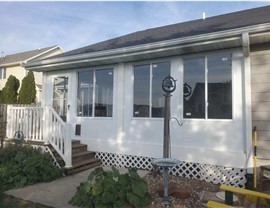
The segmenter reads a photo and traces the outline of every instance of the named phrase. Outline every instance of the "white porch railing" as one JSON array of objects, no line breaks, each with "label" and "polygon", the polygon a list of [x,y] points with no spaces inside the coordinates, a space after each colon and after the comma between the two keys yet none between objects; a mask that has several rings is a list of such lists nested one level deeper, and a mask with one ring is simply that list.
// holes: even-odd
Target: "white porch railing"
[{"label": "white porch railing", "polygon": [[20,107],[8,106],[7,113],[7,137],[12,139],[17,131],[22,131],[26,140],[37,141],[51,144],[57,152],[63,159],[66,167],[71,167],[71,134],[69,125],[63,121],[53,108],[49,107]]}]

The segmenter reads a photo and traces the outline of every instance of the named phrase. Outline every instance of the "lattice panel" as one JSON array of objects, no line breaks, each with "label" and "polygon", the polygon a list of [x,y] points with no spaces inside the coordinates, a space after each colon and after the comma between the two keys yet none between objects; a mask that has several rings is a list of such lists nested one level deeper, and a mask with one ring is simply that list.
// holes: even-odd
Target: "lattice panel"
[{"label": "lattice panel", "polygon": [[217,183],[215,184],[221,183],[223,184],[236,186],[240,187],[244,187],[245,182],[246,184],[246,179],[245,174],[246,176],[246,170],[242,169],[232,168],[228,168],[217,166],[202,165],[201,174],[203,180],[210,182]]},{"label": "lattice panel", "polygon": [[[243,169],[220,167],[222,166],[215,166],[203,164],[182,162],[181,164],[170,169],[170,173],[177,176],[192,178],[203,180],[217,184],[223,184],[232,185],[238,187],[244,187],[246,180],[245,175],[247,171]],[[95,157],[101,159],[103,166],[112,166],[120,168],[123,167],[127,168],[132,167],[140,169],[151,170],[153,169],[151,162],[154,159],[152,158],[137,156],[127,155],[107,153],[101,152],[96,152]]]},{"label": "lattice panel", "polygon": [[151,162],[153,158],[150,158],[138,156],[125,155],[119,154],[106,153],[100,152],[96,152],[96,153],[95,157],[101,159],[103,167],[104,166],[112,166],[120,168],[123,167],[127,168],[132,167],[140,169],[151,170],[152,168]]},{"label": "lattice panel", "polygon": [[48,152],[51,156],[53,160],[53,165],[59,168],[60,170],[61,168],[61,167],[58,162],[57,160],[51,151],[46,145],[44,148],[44,152]]},{"label": "lattice panel", "polygon": [[34,148],[39,149],[43,152],[46,152],[50,154],[53,161],[53,165],[60,169],[61,169],[61,167],[53,154],[49,148],[49,147],[41,145],[30,145]]}]

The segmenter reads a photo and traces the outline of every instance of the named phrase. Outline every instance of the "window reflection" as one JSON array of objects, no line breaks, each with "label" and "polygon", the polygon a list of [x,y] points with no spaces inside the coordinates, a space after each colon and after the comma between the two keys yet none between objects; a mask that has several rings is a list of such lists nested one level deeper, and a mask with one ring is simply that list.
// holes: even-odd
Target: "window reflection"
[{"label": "window reflection", "polygon": [[142,65],[138,66],[134,66],[134,87],[133,116],[136,117],[149,117],[149,110],[150,82],[150,65]]},{"label": "window reflection", "polygon": [[66,121],[67,111],[67,101],[68,83],[68,77],[64,77],[64,76],[62,77],[56,77],[54,80],[53,100],[53,107],[54,109],[64,121]]},{"label": "window reflection", "polygon": [[133,117],[157,117],[159,118],[164,116],[164,100],[162,86],[162,82],[164,78],[170,75],[170,62],[161,62],[157,63],[134,66],[134,90]]},{"label": "window reflection", "polygon": [[[88,71],[78,72],[78,87],[77,110],[77,116],[88,117],[92,117],[94,112],[94,117],[112,117],[113,111],[113,69],[101,69],[103,70]],[[95,110],[93,113],[93,106],[95,106]],[[95,98],[95,102],[93,102],[93,98]]]},{"label": "window reflection", "polygon": [[183,97],[184,103],[184,118],[205,118],[205,62],[204,58],[198,58],[200,59],[195,59],[185,60],[184,65],[184,86],[183,91],[184,99]]},{"label": "window reflection", "polygon": [[165,77],[169,76],[170,74],[170,62],[164,62],[160,63],[157,63],[152,65],[152,117],[164,117],[164,97],[163,95],[164,93],[162,89],[162,83]]},{"label": "window reflection", "polygon": [[[191,59],[184,60],[184,84],[183,88],[184,110],[184,118],[199,118],[222,119],[232,119],[232,90],[231,55],[222,54],[220,55],[210,56],[201,58]],[[207,103],[207,110],[205,113],[205,105]],[[207,87],[207,93],[206,90],[206,85]],[[204,75],[207,74],[207,77]]]},{"label": "window reflection", "polygon": [[91,117],[92,115],[93,94],[93,71],[86,71],[82,72],[79,72],[78,75],[78,92],[77,111],[77,115],[80,116],[87,117]]},{"label": "window reflection", "polygon": [[113,70],[111,69],[107,69],[105,70],[100,70],[96,71],[96,75],[95,92],[95,116],[98,117],[112,117],[113,96]]},{"label": "window reflection", "polygon": [[227,56],[223,55],[224,56],[214,56],[208,58],[208,118],[219,119],[232,119],[232,91],[231,68],[231,58],[228,54]]}]

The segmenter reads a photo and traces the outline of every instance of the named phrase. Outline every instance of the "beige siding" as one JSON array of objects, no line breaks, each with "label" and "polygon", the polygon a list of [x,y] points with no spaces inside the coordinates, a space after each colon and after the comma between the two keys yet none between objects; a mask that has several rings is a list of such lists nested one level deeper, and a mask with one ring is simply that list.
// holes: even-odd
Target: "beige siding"
[{"label": "beige siding", "polygon": [[258,150],[257,153],[257,157],[264,160],[264,162],[270,160],[270,44],[262,46],[251,47],[251,86],[252,110],[252,116],[253,126],[257,126],[258,136],[258,141],[257,146]]},{"label": "beige siding", "polygon": [[[6,67],[6,79],[2,80],[0,80],[0,90],[2,90],[5,85],[8,78],[11,75],[15,76],[20,81],[20,85],[21,85],[22,79],[26,76],[27,72],[24,67],[23,67],[19,65],[16,66]],[[61,49],[57,48],[53,50],[38,57],[31,60],[30,61],[30,62],[34,60],[46,58],[63,53],[63,52]],[[36,85],[41,86],[42,86],[42,72],[34,72],[35,81]],[[37,92],[36,96],[37,100],[37,102],[41,102],[41,88],[36,87]]]},{"label": "beige siding", "polygon": [[18,79],[19,79],[21,85],[22,78],[23,79],[25,77],[26,73],[25,69],[22,67],[18,65],[17,66],[7,67],[6,68],[6,79],[0,81],[0,90],[2,90],[6,83],[6,82],[10,75],[12,75],[16,77]]}]

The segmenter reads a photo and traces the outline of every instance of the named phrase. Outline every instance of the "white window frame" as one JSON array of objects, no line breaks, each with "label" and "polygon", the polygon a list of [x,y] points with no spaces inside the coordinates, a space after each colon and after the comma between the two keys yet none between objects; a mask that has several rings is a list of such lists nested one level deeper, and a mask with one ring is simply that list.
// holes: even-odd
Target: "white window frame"
[{"label": "white window frame", "polygon": [[[76,81],[77,79],[76,88],[76,118],[85,119],[110,119],[114,118],[115,110],[116,110],[115,107],[116,106],[115,101],[115,96],[116,98],[115,91],[115,82],[116,84],[115,76],[116,78],[115,72],[116,74],[115,66],[103,66],[105,67],[91,68],[86,68],[82,70],[80,70],[76,72]],[[96,85],[95,87],[96,79],[96,71],[102,70],[106,70],[107,69],[112,69],[113,73],[113,103],[112,112],[112,116],[107,117],[103,116],[95,116],[95,101],[96,91],[95,92]],[[77,113],[78,105],[78,80],[79,76],[77,75],[81,72],[86,72],[88,71],[92,71],[93,73],[93,86],[92,105],[92,111],[91,116],[78,116],[78,111]]]},{"label": "white window frame", "polygon": [[[204,68],[205,74],[205,117],[203,118],[184,118],[184,99],[182,99],[182,107],[183,105],[182,114],[182,119],[186,121],[190,121],[194,120],[199,121],[233,121],[234,119],[234,104],[235,106],[234,99],[234,65],[233,61],[234,57],[234,53],[231,51],[222,51],[224,52],[211,53],[213,52],[196,55],[190,55],[184,56],[182,60],[183,60],[182,65],[183,63],[183,73],[182,77],[183,81],[182,83],[184,83],[184,70],[185,72],[184,65],[184,61],[187,60],[202,58],[204,58],[205,64],[205,70]],[[232,118],[228,119],[220,118],[222,119],[209,119],[208,116],[208,63],[207,61],[209,56],[222,55],[222,54],[231,56],[231,72],[232,92],[232,109],[231,107],[232,114]]]}]

